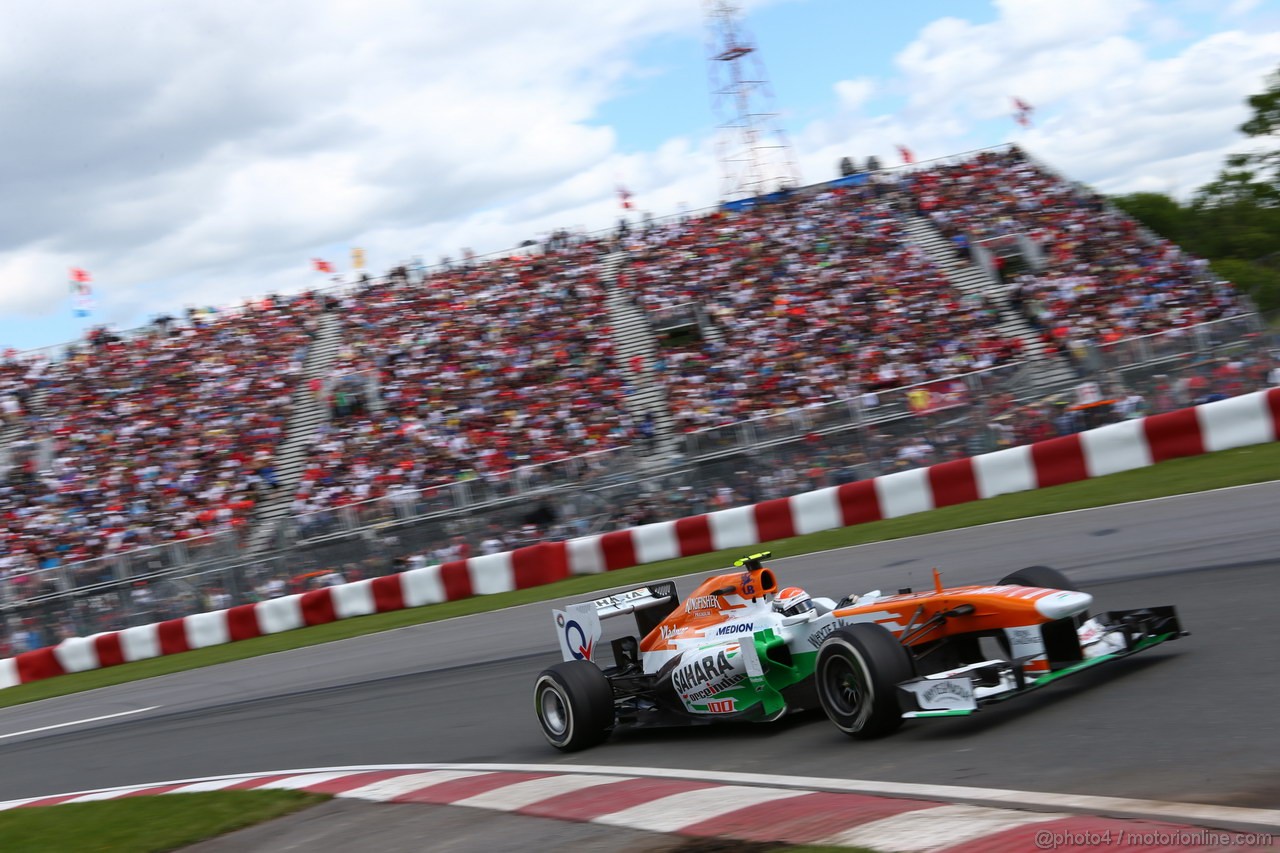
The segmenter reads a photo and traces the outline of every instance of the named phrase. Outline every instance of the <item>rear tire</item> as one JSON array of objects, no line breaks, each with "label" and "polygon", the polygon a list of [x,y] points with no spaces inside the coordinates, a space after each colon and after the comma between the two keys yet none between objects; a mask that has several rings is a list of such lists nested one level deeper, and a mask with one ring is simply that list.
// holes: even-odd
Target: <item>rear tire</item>
[{"label": "rear tire", "polygon": [[902,718],[897,696],[897,684],[915,677],[910,654],[890,631],[874,623],[857,623],[836,630],[824,641],[817,655],[814,678],[820,704],[830,720],[843,732],[857,739],[870,739],[890,734],[901,726]]},{"label": "rear tire", "polygon": [[535,683],[534,694],[535,711],[544,734],[550,744],[563,752],[575,751],[599,744],[606,739],[615,722],[615,712],[613,690],[606,676],[594,663],[584,660],[574,660],[557,664],[540,673]]}]

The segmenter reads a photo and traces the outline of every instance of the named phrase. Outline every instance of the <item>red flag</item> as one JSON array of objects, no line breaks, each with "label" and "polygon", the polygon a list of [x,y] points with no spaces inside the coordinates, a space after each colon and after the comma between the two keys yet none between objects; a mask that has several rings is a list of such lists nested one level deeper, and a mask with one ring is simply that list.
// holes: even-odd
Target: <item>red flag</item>
[{"label": "red flag", "polygon": [[619,186],[618,191],[621,207],[628,210],[633,208],[633,204],[630,200],[632,196],[631,192],[624,187]]},{"label": "red flag", "polygon": [[913,153],[909,148],[904,145],[898,145],[897,149],[904,164],[913,164],[915,160]]},{"label": "red flag", "polygon": [[70,277],[72,281],[79,283],[87,283],[91,281],[90,273],[82,268],[72,267],[70,270]]},{"label": "red flag", "polygon": [[1022,127],[1029,127],[1031,123],[1031,117],[1034,107],[1018,97],[1013,96],[1012,101],[1015,111],[1013,117]]},{"label": "red flag", "polygon": [[317,259],[313,259],[313,264],[315,271],[323,273],[333,273],[333,268],[331,263],[322,259],[315,258]]}]

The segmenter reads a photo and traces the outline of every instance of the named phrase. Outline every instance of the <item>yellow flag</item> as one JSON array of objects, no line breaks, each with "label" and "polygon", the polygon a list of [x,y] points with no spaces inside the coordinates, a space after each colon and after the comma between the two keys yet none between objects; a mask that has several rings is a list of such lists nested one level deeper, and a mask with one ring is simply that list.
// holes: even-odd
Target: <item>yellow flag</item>
[{"label": "yellow flag", "polygon": [[357,270],[363,270],[365,267],[365,254],[363,248],[353,248],[351,251],[353,268]]}]

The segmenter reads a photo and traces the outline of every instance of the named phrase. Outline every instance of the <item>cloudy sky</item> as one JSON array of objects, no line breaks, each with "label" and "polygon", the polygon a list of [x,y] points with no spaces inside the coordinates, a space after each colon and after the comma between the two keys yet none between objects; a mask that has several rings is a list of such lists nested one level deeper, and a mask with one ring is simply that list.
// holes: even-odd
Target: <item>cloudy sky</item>
[{"label": "cloudy sky", "polygon": [[[224,305],[270,291],[291,292],[325,282],[309,265],[318,256],[348,272],[351,246],[363,247],[374,271],[411,258],[500,250],[553,227],[605,228],[618,220],[617,186],[629,187],[638,209],[660,215],[714,204],[719,191],[701,2],[691,0],[614,3],[597,0],[102,0],[0,2],[0,347],[25,349],[67,342],[92,322],[127,328],[189,305]],[[758,0],[747,3],[746,24],[756,37],[806,183],[833,178],[838,157],[875,155],[894,165],[898,143],[925,159],[1016,140],[1061,172],[1108,192],[1155,190],[1183,196],[1214,175],[1225,153],[1247,146],[1235,129],[1247,114],[1243,101],[1280,62],[1280,7],[1257,0],[924,0],[890,5],[844,0]],[[72,265],[92,272],[95,304],[90,321],[75,319],[66,277]],[[1009,118],[1011,94],[1036,106],[1034,126],[1024,130]]]}]

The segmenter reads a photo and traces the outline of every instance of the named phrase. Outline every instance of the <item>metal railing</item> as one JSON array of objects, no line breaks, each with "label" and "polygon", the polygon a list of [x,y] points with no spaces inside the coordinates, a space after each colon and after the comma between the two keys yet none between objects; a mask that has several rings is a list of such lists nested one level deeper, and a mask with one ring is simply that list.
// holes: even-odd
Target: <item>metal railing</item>
[{"label": "metal railing", "polygon": [[464,479],[417,488],[397,488],[380,497],[291,516],[281,522],[277,534],[285,543],[358,530],[365,527],[395,523],[471,510],[479,506],[536,495],[548,491],[611,477],[623,476],[638,469],[638,458],[633,447],[626,446],[498,472],[482,473],[468,471]]},{"label": "metal railing", "polygon": [[739,450],[757,445],[804,437],[814,433],[859,426],[866,422],[892,419],[912,413],[913,395],[935,386],[940,382],[962,382],[968,395],[978,397],[1015,390],[1022,387],[1028,375],[1025,362],[1014,362],[987,369],[890,389],[870,391],[851,398],[757,417],[686,433],[681,438],[681,452],[691,458]]},{"label": "metal railing", "polygon": [[655,332],[662,332],[701,324],[701,313],[700,303],[690,301],[673,305],[646,309],[651,327]]},{"label": "metal railing", "polygon": [[1087,344],[1084,368],[1090,372],[1126,370],[1158,362],[1181,359],[1191,356],[1210,356],[1220,351],[1252,347],[1265,341],[1264,327],[1258,314],[1242,314],[1181,328],[1109,342],[1093,341]]},{"label": "metal railing", "polygon": [[28,570],[12,570],[7,583],[0,582],[0,607],[11,606],[19,602],[63,595],[68,593],[129,583],[177,570],[205,567],[217,562],[231,561],[240,556],[240,532],[232,530],[182,540],[131,548],[97,557]]}]

